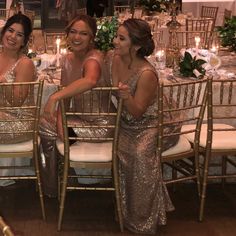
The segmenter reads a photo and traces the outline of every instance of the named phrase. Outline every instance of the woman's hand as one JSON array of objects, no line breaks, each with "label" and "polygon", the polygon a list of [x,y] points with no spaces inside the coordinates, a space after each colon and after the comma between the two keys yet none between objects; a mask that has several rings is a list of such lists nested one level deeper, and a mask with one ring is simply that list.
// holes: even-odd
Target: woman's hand
[{"label": "woman's hand", "polygon": [[119,95],[122,99],[127,100],[131,97],[131,94],[129,86],[126,84],[121,83],[123,82],[119,82],[118,86],[119,88]]},{"label": "woman's hand", "polygon": [[56,114],[55,108],[56,110],[57,101],[58,100],[54,99],[53,95],[51,95],[48,100],[45,106],[44,111],[44,115],[47,120],[52,122],[56,122],[56,116],[55,112]]}]

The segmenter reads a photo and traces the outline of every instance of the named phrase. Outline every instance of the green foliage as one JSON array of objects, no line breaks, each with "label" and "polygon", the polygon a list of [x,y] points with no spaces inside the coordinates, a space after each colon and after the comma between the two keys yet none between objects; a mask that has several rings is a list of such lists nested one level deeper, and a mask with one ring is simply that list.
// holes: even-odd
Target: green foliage
[{"label": "green foliage", "polygon": [[144,7],[145,9],[146,10],[151,11],[155,11],[160,12],[165,11],[167,10],[166,3],[168,1],[162,0],[139,0],[139,5]]},{"label": "green foliage", "polygon": [[99,18],[97,21],[97,26],[98,28],[97,33],[95,39],[95,46],[102,51],[108,51],[108,50],[113,48],[113,40],[116,34],[118,27],[118,21],[117,17],[113,16],[114,17],[107,17]]},{"label": "green foliage", "polygon": [[227,19],[224,25],[217,28],[217,32],[218,31],[220,35],[221,41],[222,46],[227,47],[229,47],[231,51],[236,51],[236,16],[234,16],[230,19]]},{"label": "green foliage", "polygon": [[[186,51],[183,58],[180,62],[179,67],[180,65],[180,73],[185,77],[191,77],[200,78],[204,76],[206,71],[205,70],[202,66],[206,61],[201,59],[197,59],[196,56],[194,57],[188,52]],[[195,70],[197,70],[200,75],[198,76],[194,74]]]}]

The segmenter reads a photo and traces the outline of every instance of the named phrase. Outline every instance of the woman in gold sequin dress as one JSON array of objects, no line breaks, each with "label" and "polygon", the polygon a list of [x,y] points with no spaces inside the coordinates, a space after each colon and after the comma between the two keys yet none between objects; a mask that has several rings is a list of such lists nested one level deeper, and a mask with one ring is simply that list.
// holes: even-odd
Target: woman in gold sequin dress
[{"label": "woman in gold sequin dress", "polygon": [[[102,71],[104,59],[103,53],[102,53],[94,48],[94,36],[95,38],[97,28],[95,19],[87,15],[79,15],[66,27],[67,41],[72,51],[65,56],[62,60],[61,66],[62,70],[61,77],[61,84],[66,87],[62,90],[51,95],[44,109],[44,115],[41,119],[40,129],[41,141],[46,162],[44,166],[42,166],[42,175],[44,194],[53,197],[57,195],[57,161],[55,149],[56,149],[56,140],[58,135],[62,137],[61,115],[58,111],[57,120],[57,126],[56,128],[55,108],[58,101],[63,98],[69,98],[76,95],[77,97],[74,107],[75,111],[79,111],[81,103],[79,94],[80,94],[96,86],[106,86]],[[88,132],[82,128],[80,129],[72,129],[68,131],[73,133],[78,136],[83,132]],[[71,121],[74,122],[93,122],[94,118],[88,117],[88,120],[83,120]],[[108,131],[109,130],[101,129],[99,134],[105,136]],[[104,118],[104,119],[99,122],[110,122]],[[88,135],[93,136],[93,134],[89,134]]]},{"label": "woman in gold sequin dress", "polygon": [[[31,21],[28,17],[19,13],[9,18],[6,23],[1,32],[1,41],[3,46],[3,50],[0,54],[0,83],[26,82],[29,82],[35,80],[35,68],[33,62],[27,57],[22,53],[29,40],[29,37],[32,31]],[[0,122],[0,129],[7,130],[8,132],[11,130],[27,130],[31,124],[30,122],[26,123],[22,123],[18,121],[18,117],[23,115],[30,118],[34,114],[30,114],[27,110],[22,114],[14,112],[10,112],[6,113],[0,112],[0,119],[2,120],[6,119],[10,116],[15,118],[16,122],[12,124],[7,126],[5,122]],[[20,134],[15,135],[11,134],[5,134],[4,136],[0,136],[0,143],[11,143],[22,142],[28,140],[32,138],[31,134],[28,135],[24,134],[24,135]],[[28,90],[24,91],[22,88],[21,94],[17,93],[13,93],[17,96],[23,94],[25,98],[24,103],[34,102],[26,99],[28,94]],[[4,106],[2,98],[3,95],[0,90],[0,106]],[[19,98],[15,97],[15,102],[19,101]]]},{"label": "woman in gold sequin dress", "polygon": [[[168,195],[166,187],[163,183],[162,178],[160,159],[156,156],[157,128],[144,128],[150,125],[156,125],[157,104],[156,100],[157,93],[158,77],[155,70],[145,58],[145,56],[149,56],[154,51],[154,43],[152,37],[150,28],[145,21],[137,19],[127,19],[119,28],[114,41],[115,50],[108,53],[105,61],[107,65],[110,83],[115,86],[119,86],[120,90],[119,95],[124,99],[121,123],[118,151],[120,179],[120,183],[123,211],[124,223],[125,227],[136,233],[155,234],[158,226],[166,224],[166,211],[174,210]],[[172,140],[166,144],[166,148],[175,144],[178,140]]]}]

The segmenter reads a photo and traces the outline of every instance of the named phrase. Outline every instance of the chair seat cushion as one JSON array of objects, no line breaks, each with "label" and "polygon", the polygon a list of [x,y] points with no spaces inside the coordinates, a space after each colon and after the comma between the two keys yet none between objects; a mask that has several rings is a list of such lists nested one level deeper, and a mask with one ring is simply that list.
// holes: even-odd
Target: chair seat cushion
[{"label": "chair seat cushion", "polygon": [[[85,142],[76,142],[70,146],[70,159],[71,161],[92,162],[108,162],[112,160],[112,142],[101,142],[97,143]],[[61,140],[57,140],[57,148],[60,154],[64,156],[64,144]]]},{"label": "chair seat cushion", "polygon": [[33,140],[31,140],[27,141],[18,143],[10,144],[0,144],[0,152],[29,152],[33,150]]},{"label": "chair seat cushion", "polygon": [[[213,134],[212,145],[212,149],[223,149],[221,150],[228,149],[236,149],[236,141],[235,143],[236,137],[236,131],[214,131]],[[199,143],[201,147],[206,147],[207,133],[207,124],[204,124],[201,126],[200,141]],[[235,127],[225,124],[214,124],[214,129],[231,129]],[[190,134],[185,134],[185,136],[189,141],[193,143],[194,141],[194,134],[192,133],[188,133]],[[186,131],[190,129],[194,129],[195,127],[195,125],[185,125],[182,127],[182,131]]]},{"label": "chair seat cushion", "polygon": [[168,149],[162,153],[163,158],[164,157],[166,156],[178,154],[190,151],[191,150],[191,146],[188,140],[182,135],[181,135],[177,144],[174,146]]}]

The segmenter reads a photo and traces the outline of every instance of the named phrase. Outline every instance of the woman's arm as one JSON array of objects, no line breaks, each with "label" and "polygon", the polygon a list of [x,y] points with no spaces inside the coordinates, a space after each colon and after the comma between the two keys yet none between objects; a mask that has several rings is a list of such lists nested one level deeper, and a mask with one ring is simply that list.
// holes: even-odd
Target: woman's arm
[{"label": "woman's arm", "polygon": [[55,108],[57,103],[60,99],[71,97],[77,94],[83,93],[84,92],[96,86],[97,82],[100,78],[101,74],[101,68],[98,62],[94,59],[89,59],[86,63],[84,67],[84,77],[73,82],[63,89],[51,95],[48,100],[44,110],[46,115],[48,119],[53,119],[54,115]]},{"label": "woman's arm", "polygon": [[[29,82],[34,81],[35,77],[35,67],[33,63],[29,58],[25,57],[21,59],[20,60],[15,69],[15,76],[16,78],[14,82]],[[20,85],[22,86],[15,86],[14,88],[14,92],[9,86],[9,88],[7,92],[7,100],[14,106],[21,106],[24,102],[28,94],[29,90],[29,86],[24,86]],[[13,101],[12,99],[13,97]]]},{"label": "woman's arm", "polygon": [[138,118],[142,116],[145,112],[150,104],[152,103],[153,99],[155,99],[157,91],[157,87],[158,81],[156,75],[151,71],[144,71],[138,81],[136,90],[134,96],[131,95],[128,85],[124,84],[120,82],[119,84],[120,92],[120,97],[124,99],[124,103],[123,103],[127,110],[133,117]]}]

